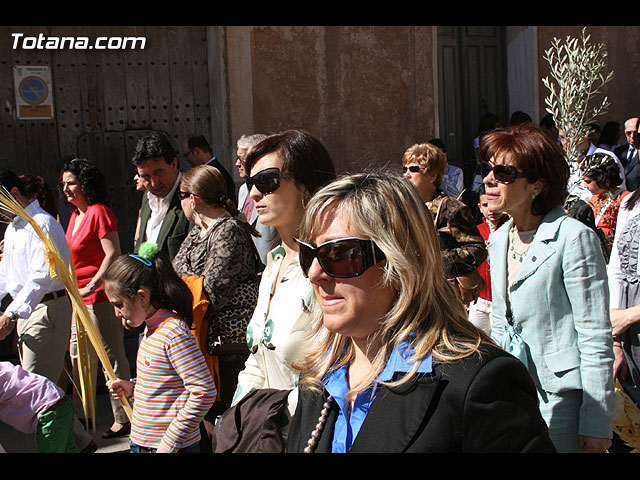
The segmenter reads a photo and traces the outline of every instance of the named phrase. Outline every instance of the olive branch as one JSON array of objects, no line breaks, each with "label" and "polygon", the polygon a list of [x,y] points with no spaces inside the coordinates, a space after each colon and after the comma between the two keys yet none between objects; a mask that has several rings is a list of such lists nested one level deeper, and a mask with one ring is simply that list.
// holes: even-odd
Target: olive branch
[{"label": "olive branch", "polygon": [[553,38],[552,47],[545,51],[545,58],[550,66],[550,72],[555,84],[546,77],[541,80],[550,91],[549,96],[545,98],[548,112],[552,114],[557,127],[563,131],[566,143],[564,147],[567,160],[570,164],[579,160],[580,154],[578,147],[590,133],[588,125],[597,117],[607,112],[610,105],[606,96],[594,106],[590,107],[595,101],[595,97],[602,92],[602,88],[613,78],[613,70],[605,76],[602,71],[606,68],[607,51],[603,43],[592,44],[584,26],[580,40],[567,36],[565,43],[561,44],[559,39]]}]

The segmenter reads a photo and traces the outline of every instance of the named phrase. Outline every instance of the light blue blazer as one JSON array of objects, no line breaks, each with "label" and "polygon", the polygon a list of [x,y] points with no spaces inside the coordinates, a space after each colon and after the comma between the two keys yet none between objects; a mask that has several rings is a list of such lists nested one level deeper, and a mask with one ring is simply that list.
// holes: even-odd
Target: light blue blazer
[{"label": "light blue blazer", "polygon": [[530,350],[530,373],[539,390],[543,392],[559,393],[571,390],[582,390],[582,402],[576,412],[579,417],[579,435],[611,438],[614,407],[614,395],[612,329],[609,312],[609,294],[605,262],[596,233],[577,220],[568,216],[561,207],[557,207],[544,217],[540,226],[513,283],[507,286],[507,258],[509,243],[509,232],[514,220],[508,221],[491,235],[489,248],[492,295],[492,337],[502,347],[508,325],[506,305],[507,287],[511,301],[513,325]]}]

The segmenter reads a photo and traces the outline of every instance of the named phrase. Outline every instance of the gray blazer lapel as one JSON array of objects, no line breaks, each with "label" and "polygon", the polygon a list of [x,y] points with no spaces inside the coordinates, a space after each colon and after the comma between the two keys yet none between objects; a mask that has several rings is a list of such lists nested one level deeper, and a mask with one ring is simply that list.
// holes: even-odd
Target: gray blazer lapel
[{"label": "gray blazer lapel", "polygon": [[[432,375],[422,377],[416,381],[401,387],[388,388],[383,386],[378,393],[349,452],[374,452],[397,453],[405,451],[409,442],[414,437],[430,410],[430,406],[436,395],[441,376],[437,371]],[[394,416],[388,413],[394,411]]]}]

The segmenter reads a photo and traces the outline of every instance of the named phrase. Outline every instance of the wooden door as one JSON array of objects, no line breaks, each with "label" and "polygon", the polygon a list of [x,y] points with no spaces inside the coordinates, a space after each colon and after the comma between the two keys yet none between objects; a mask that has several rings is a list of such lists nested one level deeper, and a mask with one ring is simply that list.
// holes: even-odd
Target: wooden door
[{"label": "wooden door", "polygon": [[460,167],[465,171],[465,185],[470,184],[475,166],[473,140],[477,133],[480,117],[488,112],[498,115],[503,125],[507,120],[507,97],[503,49],[504,27],[496,26],[438,26],[438,79],[439,125],[440,137],[446,145],[450,163]]},{"label": "wooden door", "polygon": [[[163,131],[169,135],[178,151],[183,138],[192,133],[204,134],[212,145],[223,140],[212,138],[207,49],[207,31],[205,26],[116,26],[96,26],[16,27],[0,26],[0,37],[10,40],[0,43],[0,163],[19,174],[28,173],[41,175],[53,186],[57,187],[58,175],[56,164],[61,157],[68,155],[83,157],[97,165],[106,176],[111,206],[119,221],[119,233],[123,252],[131,251],[141,195],[135,189],[132,179],[134,171],[130,161],[138,137],[152,131]],[[47,120],[21,120],[16,116],[13,74],[13,65],[48,65],[52,75],[54,118]],[[26,37],[87,37],[92,43],[99,37],[145,37],[145,48],[109,49],[54,49],[12,48],[12,33],[21,33]],[[182,168],[188,167],[180,154]]]}]

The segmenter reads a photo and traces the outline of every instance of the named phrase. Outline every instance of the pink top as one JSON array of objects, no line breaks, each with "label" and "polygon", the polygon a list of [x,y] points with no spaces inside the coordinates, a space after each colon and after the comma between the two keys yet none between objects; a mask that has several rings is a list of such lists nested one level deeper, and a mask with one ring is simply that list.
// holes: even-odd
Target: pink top
[{"label": "pink top", "polygon": [[14,365],[10,362],[0,362],[0,421],[26,434],[36,434],[39,415],[47,410],[66,395],[55,383],[42,376],[28,372],[18,365]]},{"label": "pink top", "polygon": [[[71,215],[65,236],[70,249],[76,272],[79,288],[86,286],[97,272],[105,256],[101,241],[107,234],[118,229],[118,222],[112,211],[103,204],[96,203],[89,206],[79,227],[74,234],[73,229],[78,215],[74,211]],[[91,294],[83,298],[86,304],[93,304],[108,301],[104,290],[102,285]]]}]

